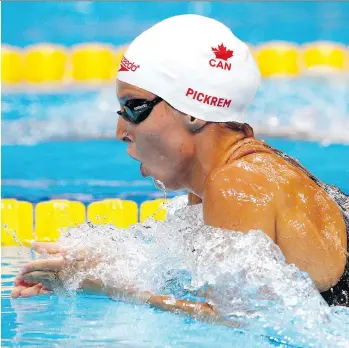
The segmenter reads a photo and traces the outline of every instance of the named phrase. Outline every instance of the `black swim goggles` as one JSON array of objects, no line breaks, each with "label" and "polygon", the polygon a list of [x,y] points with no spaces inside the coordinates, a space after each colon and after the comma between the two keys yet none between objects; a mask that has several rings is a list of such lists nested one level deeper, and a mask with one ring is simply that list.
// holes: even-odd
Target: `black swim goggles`
[{"label": "black swim goggles", "polygon": [[130,99],[125,102],[121,110],[117,112],[121,117],[125,119],[125,120],[134,124],[138,124],[146,119],[150,114],[155,105],[159,104],[163,100],[161,97],[157,97],[150,101],[145,99]]}]

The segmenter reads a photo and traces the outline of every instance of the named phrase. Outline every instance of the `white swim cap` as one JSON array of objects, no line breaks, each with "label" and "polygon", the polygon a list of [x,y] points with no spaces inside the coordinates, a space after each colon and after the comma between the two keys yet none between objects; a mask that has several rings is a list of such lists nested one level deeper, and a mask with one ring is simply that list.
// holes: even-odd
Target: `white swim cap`
[{"label": "white swim cap", "polygon": [[130,44],[122,60],[118,74],[118,79],[146,90],[162,98],[177,110],[202,120],[216,122],[243,121],[245,108],[251,103],[257,92],[260,84],[260,74],[252,55],[247,45],[237,38],[228,27],[213,19],[197,15],[180,15],[163,20],[141,34]]}]

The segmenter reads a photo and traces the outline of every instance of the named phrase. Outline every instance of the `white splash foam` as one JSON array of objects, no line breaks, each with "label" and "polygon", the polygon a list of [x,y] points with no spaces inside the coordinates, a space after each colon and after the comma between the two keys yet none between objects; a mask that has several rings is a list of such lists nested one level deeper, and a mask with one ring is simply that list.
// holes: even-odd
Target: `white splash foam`
[{"label": "white splash foam", "polygon": [[[15,96],[11,94],[11,103],[5,101],[5,116],[2,120],[2,144],[7,145],[16,144],[31,145],[47,141],[69,139],[98,139],[115,138],[115,133],[116,123],[118,118],[116,112],[119,108],[119,104],[115,95],[115,89],[110,87],[108,88],[104,87],[100,91],[93,94],[89,93],[88,96],[82,94],[81,96],[67,102],[63,94],[61,104],[47,101],[40,101],[40,98],[31,98],[29,106],[24,107],[20,104],[20,99],[16,100]],[[12,111],[17,108],[21,108],[22,117],[14,119],[6,119],[6,110]]]},{"label": "white splash foam", "polygon": [[66,270],[68,290],[77,289],[79,281],[87,275],[98,277],[106,286],[123,287],[135,287],[140,290],[147,290],[160,294],[171,294],[176,297],[204,291],[207,302],[211,303],[223,317],[229,320],[240,321],[249,329],[273,336],[293,344],[301,344],[305,342],[316,347],[345,346],[349,343],[349,310],[340,308],[329,308],[318,292],[309,276],[301,272],[293,265],[288,265],[278,246],[269,238],[260,231],[251,231],[246,234],[213,228],[204,225],[202,218],[202,205],[187,207],[187,196],[180,196],[169,201],[167,222],[159,222],[149,219],[144,223],[136,225],[128,229],[119,229],[112,226],[94,226],[90,224],[84,224],[62,236],[60,242],[69,249],[67,258],[73,261],[76,256],[75,250],[80,246],[86,250],[88,257],[86,262],[95,262],[95,266],[82,270],[69,279],[70,269]]}]

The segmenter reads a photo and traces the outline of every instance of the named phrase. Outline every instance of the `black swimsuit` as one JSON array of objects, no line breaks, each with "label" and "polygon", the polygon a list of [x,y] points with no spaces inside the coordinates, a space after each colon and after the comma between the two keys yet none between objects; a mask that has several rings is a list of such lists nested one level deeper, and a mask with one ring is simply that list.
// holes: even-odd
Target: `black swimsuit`
[{"label": "black swimsuit", "polygon": [[308,176],[319,186],[324,189],[327,194],[336,202],[341,209],[345,223],[347,235],[347,256],[345,268],[344,272],[341,278],[337,284],[326,291],[321,293],[322,296],[329,305],[340,305],[349,307],[349,211],[349,196],[344,193],[337,187],[332,185],[328,185],[323,183],[304,168],[298,161],[278,150],[270,146],[271,145],[263,144],[268,148],[280,156],[300,169]]}]

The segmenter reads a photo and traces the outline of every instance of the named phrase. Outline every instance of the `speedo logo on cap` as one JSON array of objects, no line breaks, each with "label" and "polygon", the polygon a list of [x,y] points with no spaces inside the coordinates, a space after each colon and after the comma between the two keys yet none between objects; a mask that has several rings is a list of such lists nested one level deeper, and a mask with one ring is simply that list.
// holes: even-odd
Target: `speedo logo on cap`
[{"label": "speedo logo on cap", "polygon": [[203,93],[195,90],[191,88],[187,88],[186,96],[205,104],[206,104],[219,107],[224,107],[229,108],[231,104],[232,100],[223,98],[221,98],[209,95]]},{"label": "speedo logo on cap", "polygon": [[226,48],[222,43],[220,46],[219,44],[217,48],[212,47],[211,49],[212,51],[215,55],[215,60],[214,58],[209,60],[209,64],[211,67],[218,68],[225,70],[231,70],[231,63],[230,63],[226,61],[232,57],[233,57],[233,51]]},{"label": "speedo logo on cap", "polygon": [[119,70],[118,71],[118,72],[123,71],[130,71],[135,72],[140,66],[141,65],[137,65],[133,62],[131,62],[124,56],[121,61]]}]

